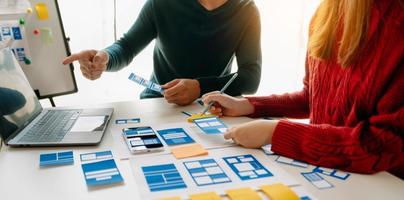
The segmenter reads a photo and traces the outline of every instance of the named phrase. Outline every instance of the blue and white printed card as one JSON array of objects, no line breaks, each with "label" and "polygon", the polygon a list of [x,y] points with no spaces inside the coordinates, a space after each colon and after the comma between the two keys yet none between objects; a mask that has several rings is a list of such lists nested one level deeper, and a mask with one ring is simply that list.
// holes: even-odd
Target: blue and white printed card
[{"label": "blue and white printed card", "polygon": [[350,176],[350,174],[345,172],[340,171],[335,169],[333,169],[322,167],[317,166],[317,167],[313,169],[313,172],[321,173],[322,174],[333,177],[338,179],[345,180]]},{"label": "blue and white printed card", "polygon": [[103,185],[118,183],[123,182],[123,179],[117,167],[115,162],[111,151],[101,151],[103,152],[98,152],[82,154],[80,156],[82,163],[82,168],[85,179],[88,186],[92,186]]},{"label": "blue and white printed card", "polygon": [[300,161],[285,157],[281,156],[279,156],[275,161],[279,162],[280,163],[286,164],[298,167],[306,168],[308,167],[308,163]]},{"label": "blue and white printed card", "polygon": [[273,174],[264,167],[255,157],[250,154],[246,155],[244,155],[228,157],[224,157],[223,159],[234,172],[238,175],[240,179],[244,181],[247,180],[260,178],[269,177],[273,176]]},{"label": "blue and white printed card", "polygon": [[61,165],[69,165],[74,163],[73,154],[72,150],[67,152],[49,153],[40,155],[40,167],[52,166]]},{"label": "blue and white printed card", "polygon": [[168,164],[157,165],[149,166],[142,166],[142,171],[143,173],[150,191],[153,192],[157,192],[161,191],[178,189],[187,188],[187,187],[181,175],[174,164],[170,163]]},{"label": "blue and white printed card", "polygon": [[332,188],[333,186],[333,185],[321,177],[318,173],[314,172],[304,172],[302,173],[301,173],[309,182],[319,189],[323,189]]},{"label": "blue and white printed card", "polygon": [[140,123],[140,118],[134,118],[130,119],[119,119],[115,120],[115,124],[129,124],[136,123]]},{"label": "blue and white printed card", "polygon": [[189,161],[183,163],[185,167],[186,168],[196,184],[199,186],[202,186],[218,184],[231,182],[231,180],[226,174],[224,171],[217,163],[214,159],[206,159],[204,160]]},{"label": "blue and white printed card", "polygon": [[219,118],[215,117],[208,117],[204,118],[198,118],[193,120],[193,121],[201,130],[207,134],[222,134],[226,132],[227,131],[227,127]]},{"label": "blue and white printed card", "polygon": [[133,81],[149,89],[157,92],[162,93],[164,92],[164,89],[159,85],[134,74],[135,73],[131,73],[128,79]]},{"label": "blue and white printed card", "polygon": [[173,129],[169,129],[159,130],[157,131],[160,136],[161,136],[168,146],[169,145],[179,145],[183,144],[194,143],[194,140],[188,135],[184,129],[180,128],[171,128]]}]

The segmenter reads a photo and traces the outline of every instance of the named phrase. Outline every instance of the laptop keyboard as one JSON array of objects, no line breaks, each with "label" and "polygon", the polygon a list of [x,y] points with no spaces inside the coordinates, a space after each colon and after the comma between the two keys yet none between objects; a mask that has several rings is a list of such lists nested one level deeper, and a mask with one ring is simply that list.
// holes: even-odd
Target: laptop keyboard
[{"label": "laptop keyboard", "polygon": [[60,142],[69,131],[74,124],[80,114],[81,110],[49,110],[25,135],[20,138],[18,142]]}]

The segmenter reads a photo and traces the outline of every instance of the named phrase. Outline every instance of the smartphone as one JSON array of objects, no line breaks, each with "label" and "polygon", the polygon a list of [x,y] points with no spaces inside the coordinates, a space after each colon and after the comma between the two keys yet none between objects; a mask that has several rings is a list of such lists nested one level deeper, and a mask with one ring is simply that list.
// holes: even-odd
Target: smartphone
[{"label": "smartphone", "polygon": [[132,153],[144,153],[158,151],[163,151],[164,147],[161,141],[158,137],[154,130],[150,127],[148,126],[144,126],[142,127],[138,127],[124,128],[123,131],[123,135],[129,149]]}]

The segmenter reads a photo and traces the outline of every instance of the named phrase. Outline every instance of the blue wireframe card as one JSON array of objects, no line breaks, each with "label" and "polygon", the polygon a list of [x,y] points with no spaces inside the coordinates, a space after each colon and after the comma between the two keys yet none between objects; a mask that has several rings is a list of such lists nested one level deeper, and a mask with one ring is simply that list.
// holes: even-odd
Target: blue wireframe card
[{"label": "blue wireframe card", "polygon": [[270,177],[274,175],[264,167],[256,158],[249,154],[247,155],[242,155],[238,156],[226,157],[223,158],[224,160],[233,171],[237,174],[240,179],[244,181],[246,180]]},{"label": "blue wireframe card", "polygon": [[313,172],[321,173],[322,174],[333,177],[338,179],[345,180],[350,176],[350,174],[345,172],[339,171],[335,169],[333,169],[322,167],[317,166],[317,167],[313,169]]},{"label": "blue wireframe card", "polygon": [[186,168],[196,184],[199,186],[202,186],[218,184],[224,183],[231,182],[231,180],[226,174],[224,171],[217,163],[214,159],[207,159],[203,160],[191,161],[185,162],[183,163]]},{"label": "blue wireframe card", "polygon": [[163,139],[166,143],[168,145],[179,145],[183,144],[194,143],[194,140],[188,135],[184,129],[180,128],[174,128],[170,129],[166,129],[157,131],[158,133]]},{"label": "blue wireframe card", "polygon": [[129,124],[136,123],[140,123],[140,118],[134,118],[130,119],[119,119],[115,120],[115,124]]},{"label": "blue wireframe card", "polygon": [[276,160],[277,162],[290,165],[298,167],[307,168],[309,166],[308,163],[300,161],[285,157],[281,156],[279,156]]},{"label": "blue wireframe card", "polygon": [[88,186],[94,186],[111,184],[123,182],[123,179],[117,167],[112,155],[112,151],[105,151],[101,152],[97,152],[93,153],[81,154],[82,168],[85,179]]},{"label": "blue wireframe card", "polygon": [[227,127],[219,118],[215,117],[208,117],[204,118],[198,118],[193,120],[193,121],[201,130],[207,134],[222,134],[226,132],[227,131]]},{"label": "blue wireframe card", "polygon": [[69,165],[74,163],[73,154],[72,150],[67,152],[61,152],[55,153],[41,154],[40,157],[40,167],[52,166],[61,165]]},{"label": "blue wireframe card", "polygon": [[162,93],[164,92],[164,90],[160,85],[147,80],[141,77],[136,75],[133,73],[132,72],[128,78],[128,79],[133,81],[147,88],[157,92]]},{"label": "blue wireframe card", "polygon": [[183,179],[177,169],[175,165],[171,163],[172,164],[167,164],[148,166],[143,166],[142,169],[143,172],[147,183],[151,192],[156,192],[161,191],[178,189],[187,188],[187,187]]},{"label": "blue wireframe card", "polygon": [[319,189],[323,189],[332,188],[333,186],[333,185],[324,179],[318,174],[315,172],[303,172],[305,173],[301,173],[309,182]]}]

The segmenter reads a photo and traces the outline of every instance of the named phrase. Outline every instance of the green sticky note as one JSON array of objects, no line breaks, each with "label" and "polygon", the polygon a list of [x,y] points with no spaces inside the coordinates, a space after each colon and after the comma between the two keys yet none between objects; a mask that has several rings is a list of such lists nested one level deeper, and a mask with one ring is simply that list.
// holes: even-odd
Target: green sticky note
[{"label": "green sticky note", "polygon": [[54,40],[52,30],[49,28],[41,28],[40,31],[41,39],[42,43],[47,44],[52,44]]}]

